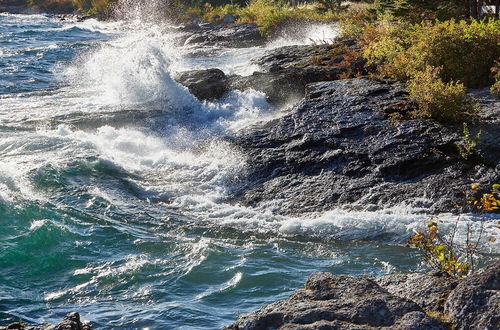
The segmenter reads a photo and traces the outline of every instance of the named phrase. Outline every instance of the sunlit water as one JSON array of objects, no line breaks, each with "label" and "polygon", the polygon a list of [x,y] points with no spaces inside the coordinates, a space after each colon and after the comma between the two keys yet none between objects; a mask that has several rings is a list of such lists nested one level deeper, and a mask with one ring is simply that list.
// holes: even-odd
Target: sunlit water
[{"label": "sunlit water", "polygon": [[[78,311],[98,328],[140,329],[213,329],[231,323],[237,315],[282,298],[301,286],[309,273],[316,271],[376,275],[422,269],[414,251],[404,247],[405,238],[427,218],[404,206],[379,212],[347,212],[339,210],[300,218],[278,216],[280,200],[270,200],[265,207],[255,209],[224,203],[225,197],[243,184],[249,158],[222,139],[248,126],[280,115],[279,111],[268,104],[264,95],[255,91],[233,92],[217,103],[201,103],[171,78],[177,71],[192,68],[219,67],[229,73],[250,74],[253,69],[250,59],[270,48],[297,43],[306,43],[319,36],[318,42],[332,34],[332,27],[316,27],[311,36],[298,40],[280,39],[262,48],[217,50],[214,57],[192,58],[183,56],[193,50],[174,47],[171,36],[161,26],[126,22],[103,23],[92,20],[83,22],[61,21],[41,15],[28,16],[0,14],[0,268],[0,325],[17,320],[38,323],[57,321],[69,311]],[[495,218],[482,218],[487,234],[494,232]],[[453,224],[454,216],[442,215],[445,227]],[[498,253],[498,244],[490,244],[486,253]],[[466,215],[475,229],[479,227],[479,220]],[[463,230],[459,229],[458,239],[463,239]]]}]

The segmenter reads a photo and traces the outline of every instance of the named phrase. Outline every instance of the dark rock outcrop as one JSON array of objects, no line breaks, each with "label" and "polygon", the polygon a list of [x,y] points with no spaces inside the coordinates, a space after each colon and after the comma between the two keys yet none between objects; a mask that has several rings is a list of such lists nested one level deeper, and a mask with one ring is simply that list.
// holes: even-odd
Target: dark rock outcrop
[{"label": "dark rock outcrop", "polygon": [[178,77],[176,77],[176,81],[188,88],[190,92],[200,100],[214,100],[222,97],[228,89],[228,80],[224,72],[219,69],[208,69],[206,70],[198,70],[188,71],[180,73]]},{"label": "dark rock outcrop", "polygon": [[288,299],[271,304],[249,314],[242,316],[226,330],[281,329],[441,329],[455,328],[462,329],[498,329],[500,325],[498,314],[500,298],[499,288],[500,278],[500,260],[488,267],[464,280],[455,281],[440,275],[415,274],[409,275],[388,275],[378,279],[367,277],[358,277],[320,273],[312,274],[308,279],[304,288],[294,292]]},{"label": "dark rock outcrop", "polygon": [[500,98],[490,93],[489,88],[484,88],[470,91],[469,95],[477,99],[481,108],[481,111],[478,115],[479,119],[469,123],[469,127],[472,133],[475,134],[480,131],[482,132],[479,141],[479,147],[483,150],[488,150],[488,152],[481,155],[485,161],[493,166],[500,164],[500,110]]},{"label": "dark rock outcrop", "polygon": [[74,312],[66,315],[64,319],[60,322],[56,324],[51,325],[37,326],[32,326],[22,323],[17,322],[9,325],[5,327],[0,326],[0,330],[92,330],[91,326],[88,324],[83,324],[80,319],[80,315]]},{"label": "dark rock outcrop", "polygon": [[239,330],[264,329],[372,329],[416,329],[424,323],[429,329],[445,329],[441,322],[426,315],[423,309],[411,300],[393,295],[376,283],[374,278],[345,276],[337,276],[327,273],[316,273],[309,277],[304,288],[293,293],[288,300],[280,301],[264,307],[257,311],[241,317],[235,324],[226,328]]},{"label": "dark rock outcrop", "polygon": [[352,75],[363,71],[364,62],[360,59],[349,62],[345,61],[347,52],[359,50],[357,45],[350,41],[344,41],[329,45],[286,46],[270,51],[261,58],[254,61],[263,70],[246,77],[234,77],[231,81],[231,88],[243,90],[250,88],[266,93],[271,102],[277,104],[284,104],[299,100],[305,95],[306,85],[315,82],[337,80],[342,75]]},{"label": "dark rock outcrop", "polygon": [[220,24],[206,23],[204,24],[195,24],[182,27],[177,29],[176,32],[182,33],[182,38],[178,39],[178,42],[183,44],[186,46],[196,45],[198,47],[202,46],[219,47],[232,47],[236,48],[257,46],[263,44],[266,40],[260,33],[256,24],[249,23],[237,24]]},{"label": "dark rock outcrop", "polygon": [[[500,181],[500,165],[467,161],[460,156],[456,146],[462,135],[462,126],[444,126],[432,120],[407,120],[393,123],[388,116],[396,112],[404,113],[411,109],[411,105],[402,86],[360,78],[311,84],[307,86],[307,94],[304,100],[281,117],[242,133],[233,140],[252,161],[248,176],[249,183],[232,197],[232,201],[252,205],[272,199],[282,200],[279,212],[288,214],[324,211],[337,207],[348,207],[367,210],[374,210],[404,203],[433,212],[453,210],[457,202],[463,201],[462,192],[474,182],[487,186]],[[480,153],[490,153],[495,151],[478,149]],[[491,134],[500,135],[500,130],[491,130]],[[496,109],[497,117],[500,109]]]},{"label": "dark rock outcrop", "polygon": [[176,81],[189,88],[191,92],[201,100],[211,100],[221,97],[225,91],[233,89],[240,90],[252,89],[263,92],[267,95],[269,101],[279,105],[297,101],[304,97],[307,85],[315,82],[336,80],[343,75],[352,75],[363,71],[364,61],[360,59],[346,63],[345,58],[348,52],[359,50],[357,45],[350,41],[344,41],[329,45],[299,46],[282,47],[268,52],[264,56],[253,61],[262,69],[249,76],[239,76],[235,75],[227,76],[219,69],[197,70],[182,72]]}]

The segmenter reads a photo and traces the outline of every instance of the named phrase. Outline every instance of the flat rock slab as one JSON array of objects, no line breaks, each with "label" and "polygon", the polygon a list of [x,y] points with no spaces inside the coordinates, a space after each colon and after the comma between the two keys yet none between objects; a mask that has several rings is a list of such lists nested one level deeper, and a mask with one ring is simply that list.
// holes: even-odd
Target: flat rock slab
[{"label": "flat rock slab", "polygon": [[[375,210],[403,204],[433,212],[447,212],[455,209],[455,205],[463,201],[462,193],[473,182],[486,186],[500,182],[500,165],[481,160],[487,158],[477,156],[474,160],[465,160],[459,154],[457,145],[462,135],[462,125],[446,126],[431,120],[409,120],[394,122],[389,119],[389,114],[397,112],[407,112],[411,106],[403,86],[396,84],[388,84],[363,78],[314,83],[307,86],[305,99],[281,117],[245,131],[232,140],[252,160],[247,177],[248,184],[233,194],[231,201],[253,206],[271,200],[281,201],[277,212],[284,214],[300,214],[325,211],[340,207],[362,210]],[[484,149],[480,146],[477,151],[491,159],[498,157],[496,148]],[[498,138],[500,131],[492,129],[488,132]],[[497,117],[500,113],[500,109],[496,109]]]}]

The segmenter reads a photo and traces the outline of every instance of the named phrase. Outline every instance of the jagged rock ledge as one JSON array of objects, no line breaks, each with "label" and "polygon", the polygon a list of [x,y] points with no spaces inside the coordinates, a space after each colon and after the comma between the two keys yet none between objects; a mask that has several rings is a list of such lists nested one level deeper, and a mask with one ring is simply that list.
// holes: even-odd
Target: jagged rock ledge
[{"label": "jagged rock ledge", "polygon": [[[182,72],[175,78],[179,83],[187,87],[191,93],[201,100],[212,100],[220,98],[229,90],[242,90],[253,89],[265,93],[271,103],[281,105],[297,101],[304,97],[307,84],[316,82],[336,80],[343,76],[351,76],[363,71],[364,60],[360,59],[350,62],[344,61],[349,52],[358,51],[360,47],[352,40],[343,40],[332,44],[287,46],[271,50],[262,56],[251,61],[260,69],[249,76],[227,75],[219,69],[195,70]],[[239,38],[231,38],[232,42],[236,42]]]},{"label": "jagged rock ledge", "polygon": [[56,324],[42,325],[38,326],[28,325],[24,323],[19,322],[13,323],[7,326],[0,326],[0,330],[92,330],[92,327],[88,324],[82,323],[80,319],[80,315],[74,312],[66,315],[62,321]]},{"label": "jagged rock ledge", "polygon": [[406,205],[429,212],[448,212],[454,210],[456,205],[464,201],[463,192],[474,182],[488,188],[500,181],[500,129],[500,100],[496,99],[484,104],[484,117],[471,118],[469,126],[474,134],[481,128],[483,133],[475,156],[464,160],[457,146],[463,137],[462,124],[441,124],[433,120],[404,120],[396,122],[389,117],[393,112],[405,115],[413,108],[403,85],[379,82],[364,78],[341,80],[315,83],[307,85],[305,99],[276,119],[250,128],[230,140],[251,160],[244,183],[233,194],[229,201],[250,206],[257,206],[270,200],[281,201],[275,211],[284,214],[302,214],[326,211],[339,207],[371,211],[399,205]]},{"label": "jagged rock ledge", "polygon": [[286,330],[371,329],[430,329],[434,330],[457,329],[500,329],[500,261],[498,261],[463,280],[454,280],[439,274],[399,274],[383,276],[379,278],[338,275],[327,273],[316,273],[309,276],[304,289],[297,290],[286,300],[276,302],[249,314],[241,316],[235,323],[225,328],[227,330],[242,330],[273,329]]},{"label": "jagged rock ledge", "polygon": [[433,120],[404,120],[397,122],[391,119],[392,113],[407,117],[414,107],[402,84],[380,82],[365,78],[339,79],[364,71],[362,59],[351,62],[345,60],[350,52],[357,51],[359,46],[352,40],[344,40],[328,45],[294,46],[277,48],[252,61],[261,69],[249,76],[225,75],[220,69],[198,70],[181,73],[176,79],[201,100],[215,100],[233,89],[245,90],[251,88],[265,93],[271,102],[281,105],[297,101],[295,106],[286,109],[280,118],[253,127],[229,139],[252,161],[240,187],[236,188],[227,201],[256,207],[269,200],[280,200],[276,213],[287,214],[302,214],[328,211],[334,208],[345,208],[371,211],[402,205],[432,213],[456,211],[455,205],[464,203],[464,193],[473,182],[488,187],[500,181],[500,99],[494,97],[487,89],[471,91],[478,99],[483,111],[478,115],[467,120],[473,134],[483,131],[474,155],[465,160],[461,155],[458,146],[463,140],[463,124],[439,123]]},{"label": "jagged rock ledge", "polygon": [[258,46],[264,44],[266,40],[259,32],[259,26],[252,23],[230,24],[201,23],[182,26],[172,30],[179,34],[176,39],[176,43],[179,45],[201,47],[208,46],[213,48],[214,46],[221,47],[233,47],[237,48]]}]

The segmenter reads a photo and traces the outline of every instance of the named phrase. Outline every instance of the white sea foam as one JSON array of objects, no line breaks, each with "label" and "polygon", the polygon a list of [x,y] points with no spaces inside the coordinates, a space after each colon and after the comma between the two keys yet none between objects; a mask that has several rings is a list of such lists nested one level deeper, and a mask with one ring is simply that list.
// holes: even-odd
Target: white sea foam
[{"label": "white sea foam", "polygon": [[301,27],[298,32],[297,29],[293,29],[290,33],[286,33],[285,29],[284,35],[273,40],[267,45],[267,48],[276,48],[285,46],[296,45],[325,44],[334,41],[339,35],[339,30],[336,24],[320,23],[311,23],[311,24]]}]

